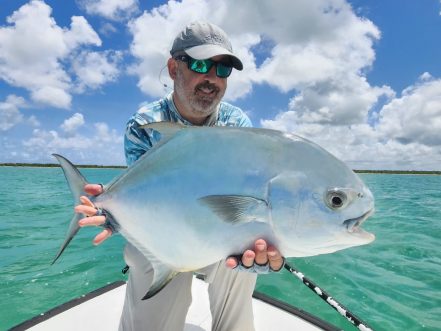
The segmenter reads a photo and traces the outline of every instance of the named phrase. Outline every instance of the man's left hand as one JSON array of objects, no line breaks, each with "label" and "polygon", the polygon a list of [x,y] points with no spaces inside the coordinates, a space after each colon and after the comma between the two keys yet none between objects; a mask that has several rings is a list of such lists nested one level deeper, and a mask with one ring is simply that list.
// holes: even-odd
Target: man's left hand
[{"label": "man's left hand", "polygon": [[[283,268],[284,264],[284,259],[280,253],[275,247],[270,245],[268,246],[265,240],[261,239],[255,240],[254,250],[249,249],[244,252],[239,262],[238,257],[231,256],[226,259],[226,266],[232,269],[236,268],[241,263],[245,270],[250,269],[256,264],[258,266],[264,266],[268,264],[270,270],[274,272],[278,272]],[[260,272],[256,271],[258,273]]]}]

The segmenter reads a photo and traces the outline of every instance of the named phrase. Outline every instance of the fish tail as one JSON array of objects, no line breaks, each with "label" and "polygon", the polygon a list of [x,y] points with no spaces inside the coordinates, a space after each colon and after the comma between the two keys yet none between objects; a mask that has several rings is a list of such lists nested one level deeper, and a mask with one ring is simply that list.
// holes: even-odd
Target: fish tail
[{"label": "fish tail", "polygon": [[[72,193],[74,200],[75,205],[81,204],[80,196],[87,194],[84,191],[84,187],[87,183],[86,179],[83,176],[73,164],[68,160],[62,156],[57,154],[52,155],[57,159],[61,166],[67,181],[69,187]],[[69,224],[69,228],[66,234],[65,239],[53,261],[52,262],[53,265],[61,255],[65,249],[79,230],[78,222],[84,215],[76,213],[73,217]]]}]

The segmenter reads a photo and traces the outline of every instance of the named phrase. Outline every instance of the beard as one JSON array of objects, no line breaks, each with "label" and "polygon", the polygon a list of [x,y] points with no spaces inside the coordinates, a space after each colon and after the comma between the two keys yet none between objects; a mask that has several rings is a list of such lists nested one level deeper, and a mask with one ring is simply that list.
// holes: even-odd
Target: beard
[{"label": "beard", "polygon": [[208,116],[215,112],[224,94],[225,90],[223,91],[215,84],[210,83],[209,81],[205,81],[195,86],[194,89],[185,84],[185,80],[182,73],[178,70],[176,75],[174,92],[179,96],[179,98],[188,110],[198,115]]}]

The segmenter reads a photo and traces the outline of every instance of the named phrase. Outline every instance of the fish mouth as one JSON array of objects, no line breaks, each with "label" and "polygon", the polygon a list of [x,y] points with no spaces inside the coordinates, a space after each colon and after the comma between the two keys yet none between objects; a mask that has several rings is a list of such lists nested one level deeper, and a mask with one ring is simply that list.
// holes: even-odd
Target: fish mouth
[{"label": "fish mouth", "polygon": [[366,221],[366,219],[374,213],[374,209],[373,208],[368,211],[359,217],[346,220],[343,223],[349,233],[359,233],[364,231],[365,230],[361,229],[361,225]]}]

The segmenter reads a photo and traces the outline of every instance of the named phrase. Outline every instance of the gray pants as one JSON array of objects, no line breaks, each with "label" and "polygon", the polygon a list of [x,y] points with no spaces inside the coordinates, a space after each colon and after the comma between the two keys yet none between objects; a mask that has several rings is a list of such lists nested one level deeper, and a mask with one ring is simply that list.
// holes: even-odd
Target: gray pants
[{"label": "gray pants", "polygon": [[[178,331],[183,330],[188,309],[191,303],[191,286],[193,274],[189,272],[177,275],[166,287],[153,297],[147,300],[140,300],[148,291],[152,281],[153,270],[149,261],[131,244],[127,244],[124,253],[125,260],[130,268],[124,305],[120,323],[119,331]],[[212,331],[253,331],[252,294],[254,290],[257,274],[234,271],[225,267],[223,262],[219,262],[200,271],[207,275],[206,280],[209,284],[208,289],[212,319]]]}]

